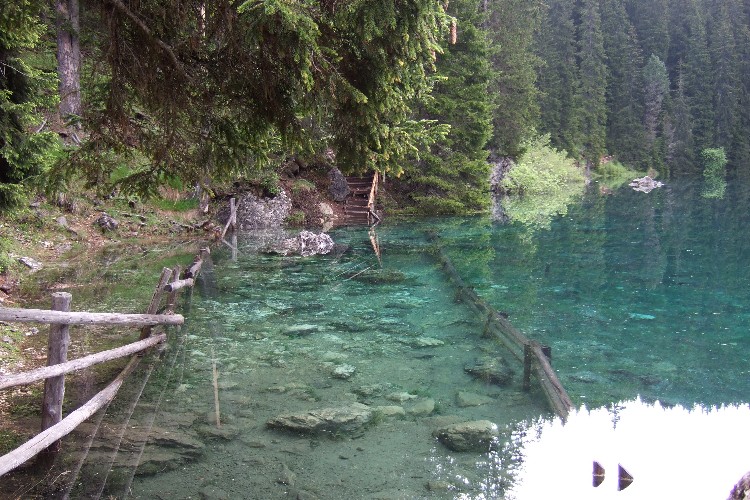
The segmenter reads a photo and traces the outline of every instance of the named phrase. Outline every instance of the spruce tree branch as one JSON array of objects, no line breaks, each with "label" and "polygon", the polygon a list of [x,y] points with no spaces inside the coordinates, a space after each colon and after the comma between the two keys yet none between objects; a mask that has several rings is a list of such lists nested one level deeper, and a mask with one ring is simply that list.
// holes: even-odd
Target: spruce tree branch
[{"label": "spruce tree branch", "polygon": [[136,26],[140,30],[160,48],[165,52],[175,69],[188,80],[189,76],[185,71],[183,65],[180,63],[171,47],[161,39],[155,36],[146,24],[120,0],[104,0],[123,14],[130,18]]}]

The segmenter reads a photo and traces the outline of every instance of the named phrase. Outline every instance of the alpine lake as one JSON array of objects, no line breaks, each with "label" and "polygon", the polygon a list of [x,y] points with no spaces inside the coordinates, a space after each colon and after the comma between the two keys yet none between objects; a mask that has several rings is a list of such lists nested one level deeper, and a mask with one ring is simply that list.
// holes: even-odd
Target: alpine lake
[{"label": "alpine lake", "polygon": [[[170,330],[166,348],[144,357],[112,404],[67,438],[53,467],[36,474],[22,472],[26,485],[16,490],[20,497],[70,498],[339,499],[454,498],[670,498],[656,493],[658,486],[675,493],[667,461],[686,474],[685,462],[715,462],[717,471],[702,478],[722,499],[749,466],[741,430],[750,424],[750,192],[731,180],[722,197],[706,197],[700,183],[676,180],[646,194],[623,186],[606,195],[594,186],[559,213],[536,218],[533,225],[484,217],[423,219],[382,223],[374,229],[344,226],[329,232],[338,247],[328,255],[288,257],[261,252],[267,233],[239,233],[235,250],[216,244],[195,288],[180,299],[185,325]],[[494,339],[484,334],[486,320],[462,303],[439,263],[426,232],[433,231],[465,282],[528,337],[552,348],[552,366],[578,409],[564,426],[552,412],[534,379],[530,391],[522,390],[522,366]],[[489,434],[479,449],[446,435],[468,421]],[[597,488],[592,483],[592,461],[600,461],[613,476]],[[616,463],[631,473],[633,484],[616,492]],[[75,311],[104,307],[94,296],[88,304],[74,302]],[[664,456],[660,465],[650,465],[649,457]],[[546,443],[543,459],[533,450]],[[187,265],[192,253],[176,257]]]}]

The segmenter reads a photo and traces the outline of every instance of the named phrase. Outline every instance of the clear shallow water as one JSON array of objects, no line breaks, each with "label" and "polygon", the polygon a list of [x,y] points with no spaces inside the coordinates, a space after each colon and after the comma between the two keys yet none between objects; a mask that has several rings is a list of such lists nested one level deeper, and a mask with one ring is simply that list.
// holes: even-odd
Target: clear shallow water
[{"label": "clear shallow water", "polygon": [[[554,220],[550,231],[540,231],[530,239],[521,227],[477,232],[476,238],[486,238],[488,251],[481,264],[457,261],[458,269],[485,299],[508,312],[514,324],[532,337],[552,346],[554,365],[574,401],[594,407],[640,395],[646,400],[658,399],[668,404],[747,402],[750,397],[750,368],[746,362],[750,353],[750,248],[748,194],[732,184],[724,200],[709,200],[699,197],[699,186],[676,183],[647,194],[622,189],[612,198],[590,194],[579,207],[572,207],[566,218]],[[466,240],[459,234],[448,237],[454,256],[466,251]]]},{"label": "clear shallow water", "polygon": [[[337,242],[351,247],[342,254],[301,259],[256,254],[256,237],[240,240],[237,261],[225,247],[213,251],[214,266],[190,300],[186,326],[174,335],[160,363],[146,362],[105,416],[107,439],[96,438],[72,492],[73,497],[108,495],[147,498],[283,498],[288,495],[314,498],[491,498],[500,496],[512,482],[522,456],[513,433],[550,414],[539,393],[521,391],[519,366],[512,386],[502,388],[473,379],[463,369],[482,357],[503,355],[500,346],[481,336],[483,324],[465,305],[454,302],[455,293],[429,252],[425,229],[436,229],[459,272],[476,290],[530,337],[552,346],[553,364],[574,402],[593,408],[636,397],[681,405],[748,402],[750,392],[747,360],[750,353],[747,255],[750,249],[746,227],[750,206],[748,194],[728,188],[725,200],[702,200],[698,186],[675,184],[648,194],[623,190],[605,198],[594,191],[544,232],[482,218],[423,220],[378,227],[383,269],[372,251],[366,230],[340,229],[331,234]],[[268,429],[265,422],[278,415],[355,404],[402,407],[404,416],[381,416],[370,427],[339,435],[299,435]],[[483,419],[496,422],[501,430],[500,449],[491,453],[456,453],[436,441],[431,432],[446,423]],[[480,406],[461,406],[457,397],[459,390],[486,397]],[[71,441],[70,448],[84,444],[91,426]],[[77,468],[74,454],[64,462],[65,471]],[[222,426],[216,427],[217,397]],[[394,396],[403,393],[414,399],[400,401]],[[350,379],[336,374],[353,370]]]}]

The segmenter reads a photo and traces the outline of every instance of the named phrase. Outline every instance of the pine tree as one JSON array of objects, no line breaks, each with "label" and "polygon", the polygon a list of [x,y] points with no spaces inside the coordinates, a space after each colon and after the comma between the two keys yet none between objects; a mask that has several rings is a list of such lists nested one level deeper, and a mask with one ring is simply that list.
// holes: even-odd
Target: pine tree
[{"label": "pine tree", "polygon": [[646,135],[645,147],[649,156],[650,166],[658,170],[663,168],[666,155],[663,139],[665,102],[669,95],[670,84],[666,66],[658,56],[652,54],[643,70],[644,82],[644,98],[645,110],[643,119]]},{"label": "pine tree", "polygon": [[540,121],[539,98],[536,86],[537,69],[541,61],[534,53],[533,42],[540,16],[540,4],[526,0],[498,0],[487,4],[486,13],[487,17],[486,28],[490,44],[492,67],[494,75],[490,90],[495,97],[494,130],[492,148],[496,156],[517,156],[520,152],[521,144]]},{"label": "pine tree", "polygon": [[723,148],[731,153],[735,132],[738,125],[738,96],[739,92],[737,48],[730,16],[729,2],[724,0],[715,2],[711,11],[710,33],[708,37],[713,79],[714,137],[714,146]]},{"label": "pine tree", "polygon": [[674,91],[674,96],[671,100],[670,114],[674,132],[667,146],[667,160],[671,172],[678,174],[684,174],[696,171],[695,154],[695,147],[692,132],[692,121],[689,104],[685,92],[684,80],[681,71],[676,76],[677,87]]},{"label": "pine tree", "polygon": [[576,49],[576,34],[573,13],[573,3],[566,0],[552,0],[547,3],[547,8],[543,10],[536,43],[538,55],[542,61],[537,80],[540,97],[540,131],[549,134],[551,145],[558,149],[564,150],[576,157],[580,152],[578,108],[575,99],[580,84],[577,70]]},{"label": "pine tree", "polygon": [[643,114],[643,84],[642,73],[643,59],[635,30],[628,17],[623,0],[602,0],[602,26],[605,34],[604,45],[607,58],[608,75],[607,82],[607,148],[610,153],[616,154],[619,160],[635,167],[645,167],[643,146],[645,140],[642,120]]},{"label": "pine tree", "polygon": [[438,78],[431,96],[423,104],[423,117],[450,125],[450,132],[445,138],[420,155],[420,161],[407,168],[402,188],[407,189],[412,202],[420,212],[434,214],[454,214],[474,212],[486,209],[489,203],[489,170],[487,144],[492,134],[493,97],[489,91],[492,75],[486,32],[482,28],[484,17],[477,0],[452,0],[448,13],[458,18],[456,44],[447,43],[437,61]]},{"label": "pine tree", "polygon": [[42,6],[34,2],[25,1],[21,2],[3,2],[0,6],[0,209],[16,206],[22,202],[27,192],[24,184],[31,179],[40,175],[52,161],[51,156],[57,143],[53,133],[34,133],[29,131],[35,120],[35,109],[41,105],[52,105],[43,97],[50,89],[53,78],[28,64],[21,56],[21,51],[33,48],[39,41],[44,29],[37,16]]},{"label": "pine tree", "polygon": [[653,53],[663,61],[667,59],[670,44],[669,17],[669,4],[671,0],[630,0],[629,8],[630,18],[636,29],[638,38],[641,44],[642,53],[648,58]]},{"label": "pine tree", "polygon": [[730,161],[737,168],[744,167],[744,171],[750,172],[747,166],[750,165],[750,3],[746,8],[741,0],[732,0],[729,5],[730,18],[733,22],[734,27],[735,49],[737,60],[736,78],[737,106],[736,112],[737,118],[736,128],[733,132],[733,142],[730,153]]},{"label": "pine tree", "polygon": [[687,43],[683,62],[684,74],[685,94],[690,107],[695,147],[699,151],[712,146],[714,142],[714,121],[715,117],[713,105],[713,71],[711,67],[706,34],[706,23],[705,12],[700,4],[700,0],[675,0],[682,15],[682,28],[687,34]]},{"label": "pine tree", "polygon": [[83,173],[90,181],[108,189],[112,171],[120,162],[109,161],[112,149],[132,158],[130,175],[119,181],[123,187],[149,195],[164,180],[175,176],[188,184],[262,174],[289,154],[309,153],[332,147],[342,168],[353,172],[374,169],[399,171],[418,149],[438,138],[443,131],[432,123],[413,119],[411,103],[429,92],[429,76],[434,68],[434,54],[439,51],[438,39],[448,37],[449,26],[441,5],[433,0],[361,2],[260,0],[206,2],[202,0],[145,0],[138,2],[107,0],[99,4],[84,28],[95,45],[87,51],[101,56],[108,69],[99,74],[89,107],[91,137],[63,173]]},{"label": "pine tree", "polygon": [[576,98],[580,111],[581,153],[586,162],[587,169],[598,166],[600,159],[606,151],[606,134],[607,112],[606,101],[607,74],[598,0],[580,0],[578,6],[578,15],[580,19],[577,32],[579,71],[579,78],[580,84]]}]

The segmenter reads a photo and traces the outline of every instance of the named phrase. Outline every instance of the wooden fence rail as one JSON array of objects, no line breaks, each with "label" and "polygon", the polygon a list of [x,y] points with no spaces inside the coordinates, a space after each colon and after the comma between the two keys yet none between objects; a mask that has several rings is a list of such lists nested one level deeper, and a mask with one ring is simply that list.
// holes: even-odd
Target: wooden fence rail
[{"label": "wooden fence rail", "polygon": [[[45,392],[42,407],[42,431],[32,439],[0,458],[0,476],[12,470],[45,450],[55,452],[59,441],[92,415],[113,400],[126,377],[135,369],[141,358],[134,355],[128,364],[112,382],[81,407],[62,418],[62,406],[64,391],[64,375],[96,364],[140,353],[166,340],[166,332],[151,336],[151,327],[158,325],[180,325],[184,323],[183,315],[173,314],[177,290],[193,286],[193,279],[200,270],[203,256],[207,255],[209,249],[202,249],[200,254],[186,272],[184,279],[179,279],[179,265],[173,270],[164,267],[146,314],[69,312],[71,294],[61,292],[53,295],[53,310],[0,308],[0,321],[17,322],[37,322],[50,324],[50,341],[47,367],[0,377],[0,389],[31,383],[45,379]],[[68,324],[141,326],[141,337],[139,341],[124,346],[90,355],[71,361],[65,360],[69,341]],[[168,294],[166,314],[155,314],[166,292]]]},{"label": "wooden fence rail", "polygon": [[121,358],[130,355],[138,353],[166,340],[166,334],[163,333],[123,346],[62,363],[56,364],[17,374],[0,376],[0,389],[5,389],[11,387],[28,384],[51,377],[67,374],[96,364]]},{"label": "wooden fence rail", "polygon": [[436,256],[450,280],[457,288],[457,297],[486,319],[484,334],[492,336],[501,342],[516,359],[524,365],[524,375],[523,386],[526,391],[530,389],[530,377],[533,372],[538,380],[548,402],[553,411],[564,420],[574,406],[551,366],[547,350],[537,342],[528,339],[505,318],[501,315],[477,294],[471,287],[467,286],[442,248],[438,236],[433,232],[428,232],[428,237],[436,246]]},{"label": "wooden fence rail", "polygon": [[92,313],[88,312],[69,312],[49,310],[8,308],[0,307],[0,321],[13,322],[30,322],[69,325],[111,325],[115,326],[170,325],[180,325],[184,323],[184,316],[177,314],[159,315],[153,314]]}]

